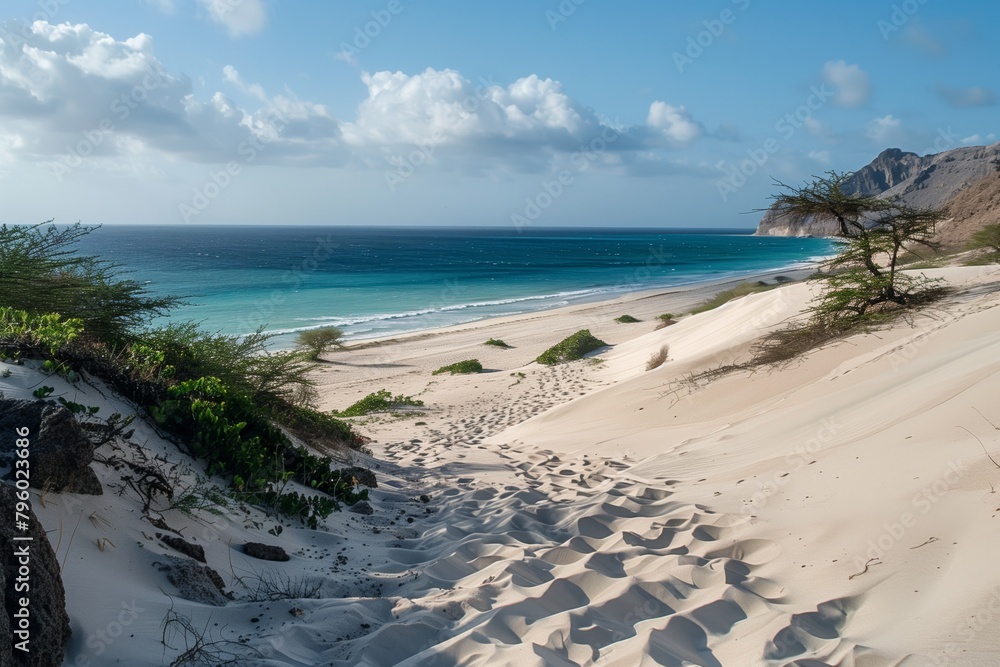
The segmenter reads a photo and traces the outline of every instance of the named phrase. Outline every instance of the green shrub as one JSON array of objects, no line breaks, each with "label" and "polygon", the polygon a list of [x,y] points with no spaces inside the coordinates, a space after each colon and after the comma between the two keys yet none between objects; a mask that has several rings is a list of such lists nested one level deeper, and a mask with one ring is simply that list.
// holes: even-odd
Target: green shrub
[{"label": "green shrub", "polygon": [[341,339],[344,331],[336,327],[323,327],[299,332],[296,338],[296,343],[299,348],[304,351],[310,360],[316,360],[332,347],[342,347]]},{"label": "green shrub", "polygon": [[458,362],[448,365],[442,367],[433,372],[432,375],[436,375],[444,373],[459,374],[471,374],[480,373],[484,370],[482,365],[477,359],[471,359]]},{"label": "green shrub", "polygon": [[747,295],[770,290],[779,286],[777,285],[769,285],[759,281],[755,283],[742,283],[732,288],[720,292],[715,295],[701,304],[692,309],[691,313],[696,314],[708,311],[716,308],[730,301]]},{"label": "green shrub", "polygon": [[84,322],[78,318],[62,319],[60,315],[55,313],[33,314],[23,310],[0,306],[0,349],[30,348],[51,355],[78,337],[84,331]]},{"label": "green shrub", "polygon": [[121,342],[129,340],[139,329],[180,302],[176,297],[155,296],[141,283],[126,278],[118,266],[95,257],[78,255],[73,245],[82,237],[98,229],[78,224],[61,229],[47,223],[22,226],[0,225],[0,304],[38,315],[57,312],[68,319],[81,319],[86,333],[106,341]]},{"label": "green shrub", "polygon": [[505,349],[509,349],[513,347],[502,340],[498,339],[491,338],[484,343],[484,345],[493,346]]},{"label": "green shrub", "polygon": [[585,354],[607,345],[604,341],[599,340],[591,334],[589,330],[580,330],[544,352],[536,358],[537,362],[544,365],[552,365],[582,358]]},{"label": "green shrub", "polygon": [[995,253],[1000,253],[1000,224],[994,224],[986,226],[972,235],[970,243],[970,248],[989,248]]},{"label": "green shrub", "polygon": [[640,322],[640,320],[628,314],[624,314],[615,319],[615,322],[622,323],[635,323]]},{"label": "green shrub", "polygon": [[405,406],[413,406],[420,407],[424,405],[423,401],[408,396],[400,395],[393,396],[388,390],[383,389],[364,397],[341,412],[333,412],[336,416],[347,417],[363,416],[375,412],[385,412]]}]

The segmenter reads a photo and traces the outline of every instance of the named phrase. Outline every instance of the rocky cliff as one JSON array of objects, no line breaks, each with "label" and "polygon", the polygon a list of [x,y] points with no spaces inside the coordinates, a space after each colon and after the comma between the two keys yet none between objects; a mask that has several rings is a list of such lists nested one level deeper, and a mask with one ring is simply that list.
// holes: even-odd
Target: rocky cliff
[{"label": "rocky cliff", "polygon": [[[946,207],[954,197],[971,186],[1000,172],[1000,142],[989,146],[963,147],[940,153],[923,156],[893,148],[885,150],[869,164],[854,173],[845,188],[846,192],[895,198],[908,205],[916,207]],[[758,223],[757,234],[775,236],[838,236],[839,230],[835,220],[813,216],[798,218],[778,214],[770,209]]]}]

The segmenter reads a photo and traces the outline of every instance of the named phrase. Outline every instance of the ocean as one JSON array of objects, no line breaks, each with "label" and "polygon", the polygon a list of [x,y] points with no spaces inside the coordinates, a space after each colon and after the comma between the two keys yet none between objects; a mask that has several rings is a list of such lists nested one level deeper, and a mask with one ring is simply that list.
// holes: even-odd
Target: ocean
[{"label": "ocean", "polygon": [[332,324],[344,330],[346,340],[378,337],[611,298],[625,292],[691,284],[771,270],[795,268],[835,253],[834,241],[811,238],[756,237],[746,230],[558,229],[269,226],[136,226],[103,226],[82,239],[79,250],[115,262],[154,293],[180,295],[189,302],[173,311],[170,318],[200,321],[206,330],[239,335],[261,328],[277,334],[274,344],[287,346],[298,331]]}]

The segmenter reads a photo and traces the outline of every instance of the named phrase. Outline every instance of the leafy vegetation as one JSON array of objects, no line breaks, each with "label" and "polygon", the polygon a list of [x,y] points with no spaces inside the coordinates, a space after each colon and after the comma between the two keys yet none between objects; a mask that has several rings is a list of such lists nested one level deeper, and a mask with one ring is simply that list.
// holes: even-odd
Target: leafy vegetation
[{"label": "leafy vegetation", "polygon": [[579,359],[588,353],[607,345],[608,344],[593,336],[589,330],[580,330],[545,351],[536,358],[537,362],[544,365],[552,365]]},{"label": "leafy vegetation", "polygon": [[483,372],[483,367],[481,363],[475,359],[465,360],[441,367],[433,372],[432,375],[436,375],[445,373],[456,374],[474,374]]},{"label": "leafy vegetation", "polygon": [[423,401],[401,394],[394,396],[388,390],[382,389],[366,396],[342,411],[333,414],[343,417],[350,417],[361,416],[376,412],[385,412],[407,406],[423,407]]},{"label": "leafy vegetation", "polygon": [[712,310],[728,302],[741,297],[756,293],[767,291],[775,288],[779,285],[769,285],[763,281],[742,283],[732,288],[719,292],[709,299],[692,309],[691,313],[696,314]]},{"label": "leafy vegetation", "polygon": [[33,351],[51,355],[57,350],[67,345],[81,334],[85,325],[80,318],[63,319],[58,313],[33,314],[26,311],[0,305],[0,351],[7,353],[14,350],[23,351]]},{"label": "leafy vegetation", "polygon": [[615,322],[622,323],[635,323],[640,322],[640,320],[628,314],[624,314],[616,318],[615,317]]},{"label": "leafy vegetation", "polygon": [[[178,302],[174,297],[154,297],[136,282],[124,278],[115,266],[92,257],[78,256],[72,244],[93,229],[77,225],[66,229],[35,227],[0,227],[0,352],[9,356],[27,355],[45,359],[45,368],[73,379],[81,368],[88,370],[146,409],[157,424],[189,452],[206,463],[210,474],[224,476],[243,500],[313,525],[344,503],[350,504],[367,497],[367,490],[358,490],[358,485],[374,486],[373,475],[358,477],[353,469],[335,469],[330,458],[313,454],[290,440],[282,427],[311,444],[327,448],[348,446],[361,449],[366,441],[345,422],[312,409],[313,385],[307,374],[312,367],[297,352],[272,352],[266,348],[270,337],[261,330],[243,337],[202,332],[195,323],[183,322],[151,327],[151,322]],[[66,401],[67,408],[82,417],[92,416],[97,410]],[[50,395],[53,389],[44,386],[35,391],[40,398]],[[311,495],[290,489],[290,483],[301,484]]]},{"label": "leafy vegetation", "polygon": [[513,347],[502,340],[498,339],[491,338],[484,343],[483,344],[485,345],[497,347],[504,349],[509,349]]},{"label": "leafy vegetation", "polygon": [[844,188],[851,174],[831,172],[797,189],[778,183],[785,190],[773,197],[775,210],[784,215],[801,216],[817,214],[835,218],[847,243],[840,255],[828,263],[834,271],[814,310],[816,317],[830,319],[863,319],[868,313],[917,305],[935,294],[935,281],[898,272],[902,253],[917,254],[919,249],[936,250],[940,247],[931,239],[937,223],[945,216],[940,210],[913,208],[896,201],[849,192]]},{"label": "leafy vegetation", "polygon": [[154,295],[138,282],[127,278],[119,266],[93,257],[78,255],[74,246],[78,240],[96,229],[78,224],[63,229],[43,223],[29,226],[0,226],[0,294],[4,295],[2,305],[36,314],[58,314],[65,319],[80,319],[87,334],[106,341],[121,343],[130,340],[137,330],[179,303],[181,299]]},{"label": "leafy vegetation", "polygon": [[306,354],[308,359],[315,361],[332,347],[342,347],[343,331],[336,327],[323,327],[299,332],[296,338],[296,344]]},{"label": "leafy vegetation", "polygon": [[986,226],[972,235],[970,243],[970,248],[988,248],[994,253],[1000,253],[1000,224],[994,224]]},{"label": "leafy vegetation", "polygon": [[656,318],[658,321],[655,330],[657,330],[673,325],[677,323],[672,313],[665,313],[660,315]]}]

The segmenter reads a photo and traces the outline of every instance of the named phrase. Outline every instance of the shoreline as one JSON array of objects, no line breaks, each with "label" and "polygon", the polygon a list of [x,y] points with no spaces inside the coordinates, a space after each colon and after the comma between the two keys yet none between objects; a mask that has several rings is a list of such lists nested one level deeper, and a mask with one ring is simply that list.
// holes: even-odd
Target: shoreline
[{"label": "shoreline", "polygon": [[[363,337],[346,340],[344,350],[360,350],[419,337],[430,336],[472,328],[483,328],[494,323],[503,324],[532,319],[561,311],[569,312],[617,304],[623,305],[640,300],[672,296],[677,297],[689,297],[699,299],[691,304],[696,305],[720,292],[742,283],[771,279],[784,275],[795,281],[800,281],[813,274],[823,265],[823,259],[795,264],[791,267],[757,271],[737,276],[700,281],[674,286],[666,286],[655,288],[646,288],[616,293],[607,293],[606,298],[596,294],[591,298],[582,299],[578,302],[514,314],[489,316],[467,322],[402,332],[383,336]],[[680,303],[687,304],[689,299],[683,299]]]}]

